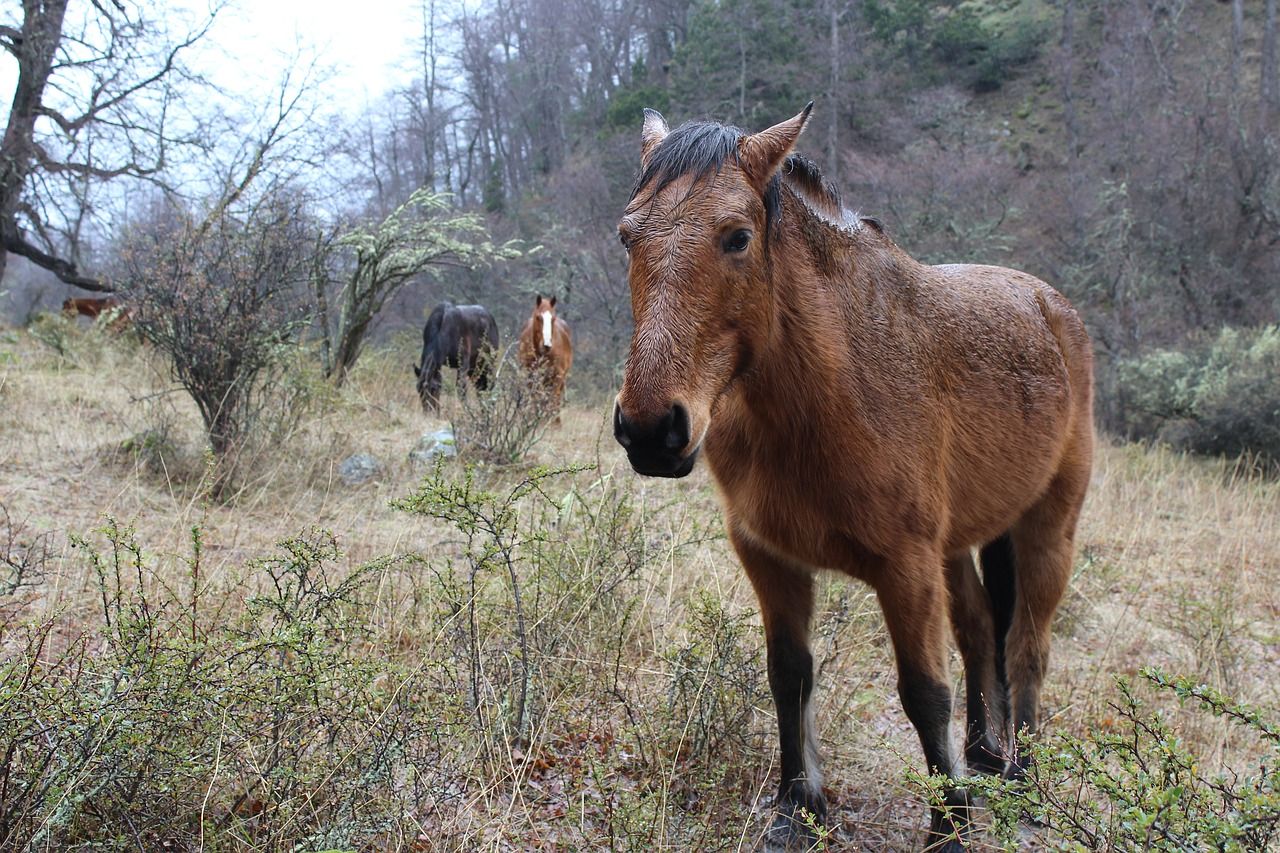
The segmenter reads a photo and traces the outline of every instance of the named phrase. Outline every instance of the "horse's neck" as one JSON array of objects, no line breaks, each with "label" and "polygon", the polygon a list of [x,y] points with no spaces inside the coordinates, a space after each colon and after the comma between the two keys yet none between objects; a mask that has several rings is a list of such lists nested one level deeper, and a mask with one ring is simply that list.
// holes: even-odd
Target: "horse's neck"
[{"label": "horse's neck", "polygon": [[[764,413],[781,429],[789,428],[774,415],[804,420],[819,415],[825,405],[847,413],[864,409],[865,396],[879,394],[876,384],[885,381],[885,371],[868,370],[902,358],[902,344],[893,331],[911,311],[909,304],[917,295],[918,264],[877,231],[834,226],[820,221],[804,221],[780,227],[774,257],[788,259],[785,264],[774,263],[773,322],[767,341],[758,354],[752,376],[744,386],[748,407]],[[910,381],[910,377],[890,377],[888,381]]]}]

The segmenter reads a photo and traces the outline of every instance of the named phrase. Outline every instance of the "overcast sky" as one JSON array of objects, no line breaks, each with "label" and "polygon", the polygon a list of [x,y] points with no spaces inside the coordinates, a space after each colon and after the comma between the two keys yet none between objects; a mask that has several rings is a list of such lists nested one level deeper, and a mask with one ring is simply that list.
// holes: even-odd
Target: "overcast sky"
[{"label": "overcast sky", "polygon": [[[408,55],[410,43],[419,30],[414,0],[246,0],[216,23],[212,40],[228,53],[243,60],[243,68],[277,69],[298,43],[317,49],[325,64],[336,66],[340,73],[331,83],[334,99],[350,102],[354,107],[381,94],[400,79],[392,66]],[[233,59],[222,85],[233,89],[237,68]]]},{"label": "overcast sky", "polygon": [[[263,94],[263,86],[278,78],[286,57],[294,53],[298,44],[317,52],[324,64],[335,67],[339,72],[326,88],[336,105],[344,103],[358,109],[366,100],[375,98],[401,80],[394,66],[409,55],[411,44],[421,29],[414,0],[242,0],[239,5],[220,14],[197,63],[222,88],[251,97]],[[0,50],[0,99],[8,106],[16,84],[17,63],[9,53]],[[200,8],[200,0],[151,0],[151,10],[163,10],[168,3],[178,2]],[[3,18],[19,23],[19,14],[6,14]]]}]

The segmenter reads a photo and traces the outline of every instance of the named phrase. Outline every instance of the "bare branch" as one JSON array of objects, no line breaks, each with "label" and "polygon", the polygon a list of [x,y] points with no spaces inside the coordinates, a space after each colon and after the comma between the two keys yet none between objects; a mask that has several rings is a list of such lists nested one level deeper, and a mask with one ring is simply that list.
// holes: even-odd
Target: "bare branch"
[{"label": "bare branch", "polygon": [[0,223],[3,239],[3,249],[9,252],[26,258],[36,264],[54,273],[61,281],[90,291],[112,293],[114,289],[95,278],[88,277],[80,273],[74,264],[49,254],[32,245],[13,229],[6,227],[8,223]]},{"label": "bare branch", "polygon": [[16,57],[20,57],[20,49],[24,41],[23,35],[20,31],[6,25],[0,25],[0,46],[2,46],[11,54]]}]

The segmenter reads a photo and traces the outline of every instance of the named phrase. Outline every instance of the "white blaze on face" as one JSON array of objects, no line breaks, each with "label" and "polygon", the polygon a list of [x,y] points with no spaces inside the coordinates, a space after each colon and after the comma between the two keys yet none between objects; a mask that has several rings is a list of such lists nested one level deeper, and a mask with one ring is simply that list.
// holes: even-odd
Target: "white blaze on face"
[{"label": "white blaze on face", "polygon": [[549,350],[552,346],[552,314],[549,310],[542,313],[542,333],[543,345]]}]

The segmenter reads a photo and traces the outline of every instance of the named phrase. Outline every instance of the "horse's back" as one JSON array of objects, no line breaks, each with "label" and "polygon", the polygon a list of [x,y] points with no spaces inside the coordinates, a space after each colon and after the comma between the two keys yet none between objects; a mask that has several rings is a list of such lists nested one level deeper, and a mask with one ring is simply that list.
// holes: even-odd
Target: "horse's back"
[{"label": "horse's back", "polygon": [[930,318],[933,339],[937,345],[935,355],[948,370],[991,384],[994,395],[1003,387],[1006,395],[1016,393],[1022,409],[1054,410],[1061,406],[1077,415],[1081,405],[1092,403],[1092,347],[1082,320],[1066,298],[1044,281],[1029,274],[1004,267],[954,264],[929,268],[940,285],[932,292]]},{"label": "horse's back", "polygon": [[457,306],[458,317],[464,322],[469,333],[473,335],[477,344],[487,344],[491,349],[498,349],[498,329],[496,321],[489,310],[480,304]]},{"label": "horse's back", "polygon": [[938,299],[934,342],[945,423],[948,503],[953,507],[952,543],[981,544],[984,513],[972,511],[983,504],[1004,505],[994,515],[1018,514],[1053,488],[1066,488],[1082,496],[1091,467],[1093,438],[1092,413],[1093,387],[1092,348],[1082,320],[1064,296],[1042,280],[1023,272],[995,266],[947,265],[931,268],[945,291]]}]

